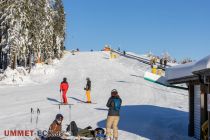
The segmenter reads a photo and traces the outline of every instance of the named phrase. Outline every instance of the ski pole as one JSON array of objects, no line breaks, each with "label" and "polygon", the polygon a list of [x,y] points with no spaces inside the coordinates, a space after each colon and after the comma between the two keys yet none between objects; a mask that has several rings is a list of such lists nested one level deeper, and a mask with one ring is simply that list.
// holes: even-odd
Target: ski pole
[{"label": "ski pole", "polygon": [[60,90],[60,99],[61,103],[63,103],[62,98],[62,94]]},{"label": "ski pole", "polygon": [[71,105],[69,103],[69,117],[70,129],[70,133],[72,136],[71,131]]},{"label": "ski pole", "polygon": [[38,107],[37,109],[37,113],[36,124],[36,129],[37,127],[38,121],[40,113],[40,109]]},{"label": "ski pole", "polygon": [[58,105],[59,109],[59,113],[61,113],[60,108],[60,104]]},{"label": "ski pole", "polygon": [[34,114],[33,108],[31,108],[31,120],[30,121],[32,125],[33,119],[32,115]]}]

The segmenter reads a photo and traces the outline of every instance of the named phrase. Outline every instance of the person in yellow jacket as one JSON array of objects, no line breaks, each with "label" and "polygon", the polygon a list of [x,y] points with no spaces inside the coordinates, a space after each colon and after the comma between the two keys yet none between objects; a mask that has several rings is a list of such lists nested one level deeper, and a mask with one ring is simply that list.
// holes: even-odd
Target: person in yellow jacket
[{"label": "person in yellow jacket", "polygon": [[86,87],[83,89],[87,91],[86,92],[87,102],[85,103],[91,103],[91,94],[90,96],[91,88],[91,83],[90,78],[86,78],[87,82]]}]

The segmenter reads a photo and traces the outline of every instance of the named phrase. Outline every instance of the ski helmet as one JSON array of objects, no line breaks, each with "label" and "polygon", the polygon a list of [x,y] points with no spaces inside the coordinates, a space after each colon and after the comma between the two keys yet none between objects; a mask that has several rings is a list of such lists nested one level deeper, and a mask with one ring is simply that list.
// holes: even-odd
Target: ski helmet
[{"label": "ski helmet", "polygon": [[63,120],[63,115],[61,114],[57,114],[55,119],[58,120]]}]

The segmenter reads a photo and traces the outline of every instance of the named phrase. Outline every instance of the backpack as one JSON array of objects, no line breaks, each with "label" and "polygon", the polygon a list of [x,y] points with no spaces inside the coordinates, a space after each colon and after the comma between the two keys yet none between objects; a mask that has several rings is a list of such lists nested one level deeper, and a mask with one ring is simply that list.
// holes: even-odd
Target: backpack
[{"label": "backpack", "polygon": [[113,99],[114,101],[114,110],[119,111],[121,107],[121,102],[119,98],[117,99]]}]

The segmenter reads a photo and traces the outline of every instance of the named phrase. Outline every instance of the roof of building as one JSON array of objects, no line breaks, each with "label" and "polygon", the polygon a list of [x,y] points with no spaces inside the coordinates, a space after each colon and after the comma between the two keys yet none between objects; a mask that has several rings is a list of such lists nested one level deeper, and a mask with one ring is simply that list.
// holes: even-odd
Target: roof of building
[{"label": "roof of building", "polygon": [[[166,77],[169,82],[171,81],[175,81],[178,83],[185,82],[189,80],[196,79],[198,77],[197,74],[206,73],[206,72],[210,73],[210,55],[198,61],[186,64],[182,64],[168,68],[166,70]],[[177,82],[178,81],[180,82]]]}]

